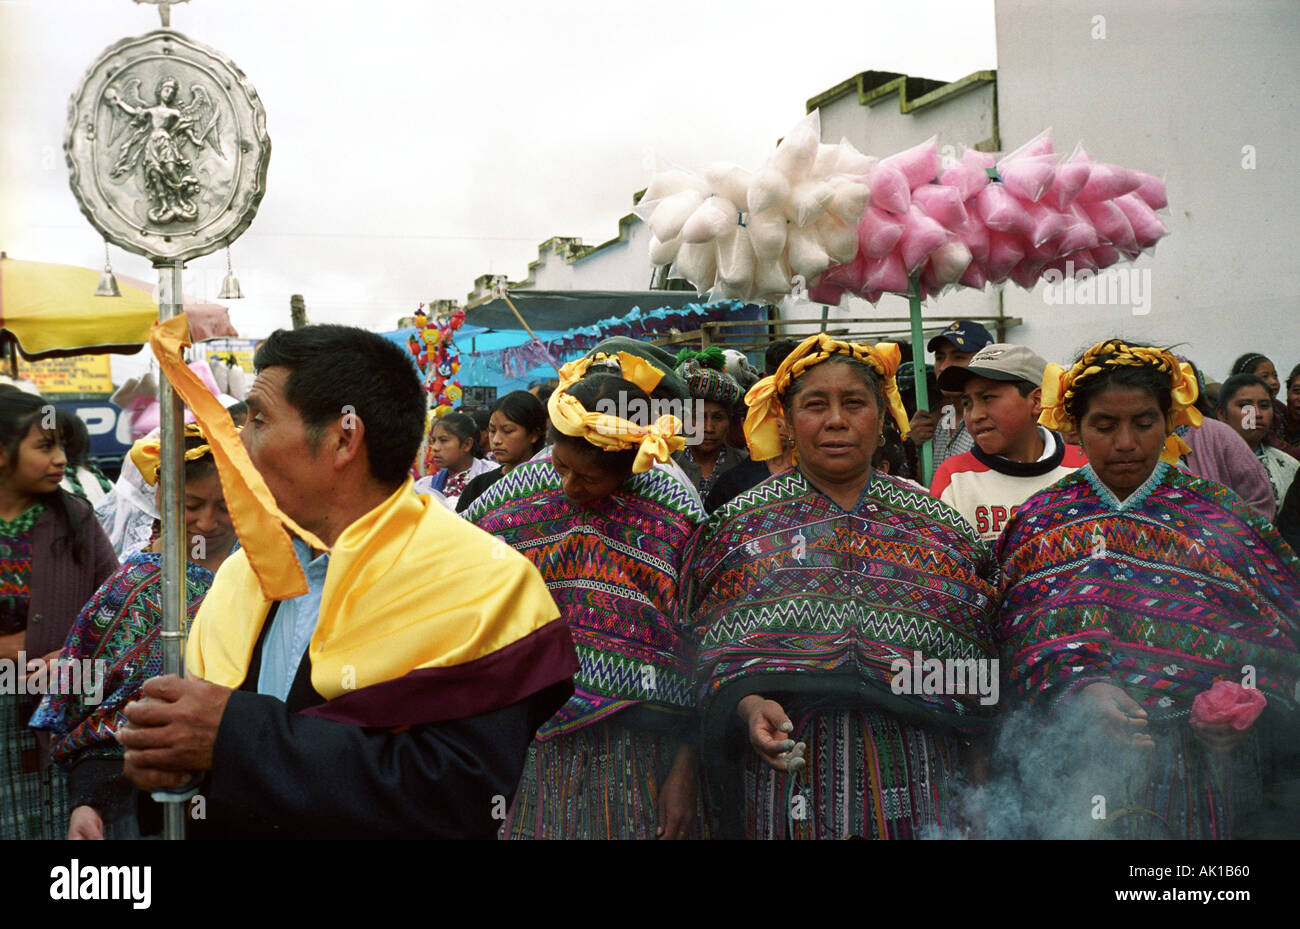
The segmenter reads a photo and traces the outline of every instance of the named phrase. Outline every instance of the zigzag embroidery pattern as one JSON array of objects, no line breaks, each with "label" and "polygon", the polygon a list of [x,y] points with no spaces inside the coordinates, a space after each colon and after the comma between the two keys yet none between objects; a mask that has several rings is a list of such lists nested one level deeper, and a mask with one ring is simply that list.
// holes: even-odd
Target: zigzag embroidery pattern
[{"label": "zigzag embroidery pattern", "polygon": [[[1214,679],[1236,679],[1243,664],[1256,668],[1258,686],[1288,706],[1300,667],[1300,652],[1285,630],[1300,620],[1300,564],[1270,526],[1226,488],[1168,468],[1135,501],[1136,492],[1120,508],[1097,492],[1088,474],[1079,471],[1031,499],[999,542],[1006,580],[1001,619],[1012,687],[1029,700],[1089,674],[1124,683],[1145,705],[1187,703]],[[1192,674],[1198,655],[1206,665]]]}]

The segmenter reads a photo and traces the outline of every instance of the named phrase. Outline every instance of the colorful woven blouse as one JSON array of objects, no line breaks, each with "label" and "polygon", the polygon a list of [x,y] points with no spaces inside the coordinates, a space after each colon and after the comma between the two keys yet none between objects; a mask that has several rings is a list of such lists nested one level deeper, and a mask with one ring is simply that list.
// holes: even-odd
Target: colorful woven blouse
[{"label": "colorful woven blouse", "polygon": [[[127,721],[121,711],[127,702],[135,698],[145,680],[162,672],[162,652],[158,637],[162,617],[160,554],[148,552],[131,553],[84,607],[70,632],[59,658],[107,662],[97,705],[88,703],[84,694],[46,694],[29,725],[52,732],[51,761],[65,768],[87,758],[116,758],[124,753],[111,733]],[[211,584],[214,573],[189,561],[186,565],[187,630]]]},{"label": "colorful woven blouse", "polygon": [[921,489],[875,470],[857,506],[847,512],[813,486],[798,469],[768,479],[720,507],[702,528],[692,557],[690,602],[697,645],[698,700],[704,717],[705,739],[721,738],[740,698],[751,693],[798,692],[844,698],[848,704],[865,704],[923,721],[944,721],[963,729],[994,711],[975,694],[894,694],[891,683],[897,658],[913,664],[916,651],[925,659],[992,660],[998,570],[989,550],[956,512]]},{"label": "colorful woven blouse", "polygon": [[32,562],[32,537],[35,524],[46,508],[44,503],[38,502],[12,520],[0,519],[0,635],[13,635],[26,629],[30,596],[29,584]]},{"label": "colorful woven blouse", "polygon": [[1001,634],[1004,663],[1014,695],[1031,702],[1053,702],[1099,680],[1120,686],[1156,718],[1188,711],[1194,697],[1217,680],[1241,681],[1245,664],[1255,667],[1257,688],[1290,709],[1300,664],[1300,563],[1272,526],[1227,488],[1160,463],[1146,482],[1121,503],[1087,466],[1028,500],[1011,521],[996,547],[1003,571]]},{"label": "colorful woven blouse", "polygon": [[538,741],[579,729],[634,705],[668,712],[673,718],[665,726],[684,724],[692,704],[689,669],[676,614],[683,559],[694,529],[704,515],[678,480],[657,468],[635,475],[616,492],[592,509],[575,506],[565,495],[548,453],[514,468],[479,497],[463,515],[521,552],[537,567],[569,627],[581,666],[574,678],[575,692],[566,705],[537,731]]}]

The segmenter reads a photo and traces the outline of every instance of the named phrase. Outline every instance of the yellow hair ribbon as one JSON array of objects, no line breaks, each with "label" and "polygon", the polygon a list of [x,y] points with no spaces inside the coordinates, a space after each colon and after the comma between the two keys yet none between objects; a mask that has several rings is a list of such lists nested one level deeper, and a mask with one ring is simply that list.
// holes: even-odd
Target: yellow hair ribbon
[{"label": "yellow hair ribbon", "polygon": [[[161,465],[161,446],[160,435],[138,439],[132,446],[128,453],[147,485],[153,486],[157,483]],[[192,461],[211,453],[210,444],[204,443],[185,450],[184,461]],[[185,426],[184,436],[204,437],[197,424],[191,423]]]},{"label": "yellow hair ribbon", "polygon": [[907,437],[909,424],[896,379],[896,373],[901,361],[901,351],[896,343],[879,343],[874,346],[837,340],[823,333],[818,333],[805,340],[784,360],[775,373],[758,381],[747,393],[745,399],[748,411],[744,425],[744,431],[752,459],[760,462],[781,455],[782,445],[777,424],[782,416],[781,401],[794,381],[810,368],[840,353],[870,365],[881,378],[884,397],[902,436]]},{"label": "yellow hair ribbon", "polygon": [[[679,435],[681,423],[675,416],[662,416],[651,426],[641,426],[613,415],[589,411],[567,391],[584,376],[596,358],[583,358],[566,364],[559,369],[559,384],[548,400],[548,411],[552,422],[561,434],[582,438],[603,451],[637,450],[632,473],[642,473],[650,469],[654,461],[666,462],[673,452],[685,447],[685,439]],[[643,359],[621,351],[618,355],[624,378],[649,393],[664,375]]]},{"label": "yellow hair ribbon", "polygon": [[1204,416],[1194,406],[1199,394],[1197,380],[1190,364],[1178,361],[1172,354],[1162,349],[1128,345],[1120,340],[1107,340],[1092,346],[1068,372],[1053,363],[1047,365],[1043,376],[1040,424],[1057,431],[1076,425],[1066,409],[1077,383],[1115,366],[1141,365],[1155,368],[1170,374],[1172,407],[1166,421],[1167,439],[1160,459],[1172,463],[1191,450],[1173,429],[1180,424],[1200,428]]}]

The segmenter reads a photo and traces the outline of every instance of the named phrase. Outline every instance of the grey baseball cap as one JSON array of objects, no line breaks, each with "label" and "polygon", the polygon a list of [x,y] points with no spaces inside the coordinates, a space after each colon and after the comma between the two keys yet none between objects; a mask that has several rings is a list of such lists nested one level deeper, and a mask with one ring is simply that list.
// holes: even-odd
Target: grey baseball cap
[{"label": "grey baseball cap", "polygon": [[978,351],[967,366],[950,366],[944,370],[938,380],[940,388],[951,393],[961,393],[970,377],[981,377],[1004,382],[1027,381],[1036,387],[1041,385],[1044,372],[1047,362],[1026,346],[1001,343],[995,343],[986,346]]}]

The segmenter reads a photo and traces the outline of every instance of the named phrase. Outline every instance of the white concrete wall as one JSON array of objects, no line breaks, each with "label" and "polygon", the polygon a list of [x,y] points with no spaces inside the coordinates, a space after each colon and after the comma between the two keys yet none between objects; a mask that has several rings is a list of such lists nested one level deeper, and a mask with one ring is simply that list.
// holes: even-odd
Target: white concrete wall
[{"label": "white concrete wall", "polygon": [[[1027,321],[1011,335],[1056,361],[1113,333],[1163,344],[1177,344],[1214,379],[1222,380],[1235,356],[1251,349],[1269,354],[1283,377],[1300,359],[1300,263],[1296,249],[1300,191],[1294,176],[1300,144],[1300,5],[1292,0],[1252,0],[1248,3],[1157,0],[997,0],[999,129],[1004,147],[1012,148],[1050,125],[1059,148],[1081,140],[1093,157],[1167,176],[1171,214],[1163,218],[1171,234],[1134,267],[1149,270],[1152,302],[1149,315],[1136,315],[1126,306],[1046,306],[1041,284],[1032,295],[1010,286],[1006,295],[1006,311]],[[1243,147],[1254,147],[1256,168],[1243,168]]]}]

